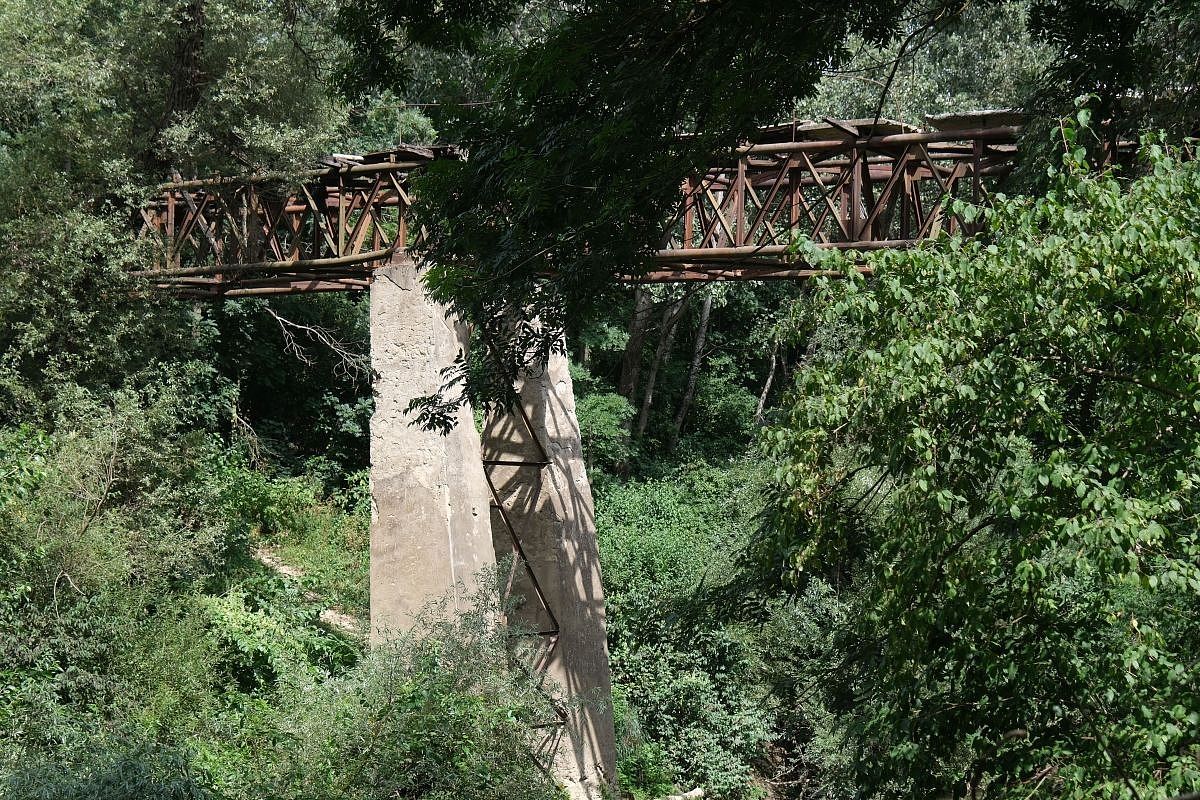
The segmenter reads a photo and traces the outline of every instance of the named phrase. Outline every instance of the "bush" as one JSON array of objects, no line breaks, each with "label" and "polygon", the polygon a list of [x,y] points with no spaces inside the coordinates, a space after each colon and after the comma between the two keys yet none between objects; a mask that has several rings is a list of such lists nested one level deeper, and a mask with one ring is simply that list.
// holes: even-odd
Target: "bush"
[{"label": "bush", "polygon": [[[1200,790],[1200,671],[1195,657],[1200,603],[1200,425],[1197,378],[1200,361],[1200,167],[1150,144],[1143,149],[1144,173],[1128,181],[1084,167],[1083,132],[1066,125],[1056,134],[1073,148],[1044,197],[1003,199],[987,211],[987,237],[949,237],[909,251],[870,256],[873,279],[861,279],[837,253],[826,266],[847,270],[847,280],[817,285],[808,328],[846,332],[838,346],[817,348],[798,379],[785,419],[763,437],[775,467],[770,501],[776,516],[754,550],[757,578],[806,593],[816,577],[835,587],[844,611],[826,648],[797,640],[796,662],[810,661],[808,688],[839,698],[858,797],[986,794],[989,798],[1063,797],[1166,798]],[[969,218],[980,209],[958,207]]]},{"label": "bush", "polygon": [[187,756],[180,752],[151,745],[141,745],[126,749],[104,749],[88,748],[72,757],[70,762],[41,762],[25,768],[0,782],[4,796],[10,800],[153,800],[209,800],[215,796],[206,788],[207,777],[197,772]]},{"label": "bush", "polygon": [[757,397],[740,384],[740,369],[730,356],[721,356],[710,359],[708,367],[701,375],[688,425],[691,431],[685,444],[698,452],[714,458],[727,457],[731,453],[742,453],[752,440],[756,424],[755,415]]},{"label": "bush", "polygon": [[535,724],[553,715],[552,707],[532,678],[510,666],[507,632],[495,624],[496,605],[482,597],[472,612],[453,619],[441,608],[433,607],[416,630],[375,649],[351,672],[289,695],[284,701],[278,743],[259,770],[266,778],[257,795],[286,800],[413,797],[429,800],[492,800],[498,796],[531,800],[562,800],[561,792],[540,769],[533,755]]},{"label": "bush", "polygon": [[577,401],[576,411],[579,422],[584,454],[589,470],[596,470],[609,473],[620,472],[626,469],[635,452],[631,437],[629,426],[635,412],[627,399],[617,393],[600,393],[583,396]]},{"label": "bush", "polygon": [[157,733],[174,745],[149,744],[134,728],[114,720],[109,732],[80,725],[65,745],[26,757],[0,779],[6,798],[121,800],[147,797],[192,800],[221,797],[233,800],[383,800],[400,796],[428,800],[491,800],[499,796],[533,800],[564,800],[561,791],[537,764],[534,724],[553,717],[552,705],[531,676],[511,667],[507,631],[495,624],[497,606],[486,601],[468,614],[450,619],[443,608],[430,609],[424,626],[375,649],[346,673],[328,678],[294,663],[302,654],[284,652],[289,633],[269,627],[257,634],[244,629],[239,637],[246,658],[264,657],[272,671],[289,677],[257,702],[226,683],[226,707],[187,725]]},{"label": "bush", "polygon": [[[774,734],[760,667],[759,646],[752,629],[731,622],[709,602],[710,590],[729,579],[738,549],[751,536],[758,507],[759,476],[752,465],[742,462],[724,469],[701,464],[680,468],[663,478],[600,486],[597,523],[605,582],[608,629],[614,681],[645,737],[664,757],[672,780],[684,788],[702,786],[713,796],[744,797],[757,793],[754,763]],[[656,785],[652,769],[655,753],[633,746],[626,758],[634,790]]]},{"label": "bush", "polygon": [[[361,489],[339,499],[324,499],[312,478],[270,478],[204,435],[180,434],[169,392],[156,399],[119,394],[111,406],[78,397],[73,415],[56,430],[0,429],[0,785],[14,798],[269,798],[276,800],[328,798],[558,798],[558,789],[535,765],[532,724],[554,714],[547,699],[522,671],[510,668],[507,631],[496,624],[497,604],[483,597],[477,611],[460,619],[434,608],[422,629],[362,657],[360,646],[318,625],[318,613],[345,588],[317,567],[366,562],[366,530]],[[249,556],[263,544],[300,559],[311,572],[298,580]],[[365,569],[355,572],[365,595]]]},{"label": "bush", "polygon": [[620,687],[616,685],[613,690],[613,705],[615,726],[618,786],[621,792],[635,800],[654,800],[672,792],[674,788],[671,771],[661,745],[647,739],[641,727],[637,714],[629,705]]}]

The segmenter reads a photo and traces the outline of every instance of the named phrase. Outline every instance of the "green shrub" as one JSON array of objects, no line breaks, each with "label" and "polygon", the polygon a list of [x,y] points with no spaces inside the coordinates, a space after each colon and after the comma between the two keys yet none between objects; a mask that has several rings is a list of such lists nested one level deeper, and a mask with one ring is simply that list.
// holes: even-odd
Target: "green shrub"
[{"label": "green shrub", "polygon": [[198,773],[185,754],[170,749],[144,744],[127,749],[108,750],[89,747],[71,756],[68,762],[41,762],[28,766],[0,781],[0,788],[7,800],[148,800],[216,800],[207,787],[207,776]]},{"label": "green shrub", "polygon": [[351,672],[288,695],[283,701],[279,743],[258,771],[265,777],[258,794],[282,800],[413,797],[428,800],[491,800],[497,797],[517,797],[527,800],[562,800],[561,792],[540,769],[533,755],[536,723],[554,715],[549,702],[530,677],[510,667],[508,634],[495,623],[495,603],[482,601],[472,613],[452,618],[441,608],[433,608],[415,632],[398,636],[386,645],[377,647]]},{"label": "green shrub", "polygon": [[[870,256],[873,279],[862,279],[840,255],[831,253],[826,268],[845,269],[847,280],[822,282],[813,294],[807,328],[844,332],[811,354],[779,424],[762,437],[775,471],[770,497],[775,516],[753,551],[756,578],[804,594],[816,576],[834,587],[844,609],[832,639],[818,651],[801,638],[794,645],[808,686],[839,702],[858,797],[986,794],[990,798],[1065,797],[1168,798],[1200,790],[1200,680],[1196,652],[1200,599],[1200,402],[1196,401],[1200,358],[1200,166],[1147,142],[1140,174],[1127,181],[1082,163],[1095,132],[1065,124],[1055,136],[1071,148],[1042,198],[999,198],[986,213],[987,238],[943,238],[917,250]],[[969,220],[981,209],[958,207]]]},{"label": "green shrub", "polygon": [[588,468],[610,473],[621,471],[627,467],[635,453],[629,426],[635,412],[628,400],[619,394],[606,392],[586,395],[578,399],[576,407],[584,453]]},{"label": "green shrub", "polygon": [[[773,713],[765,707],[766,685],[760,674],[759,646],[752,629],[727,621],[710,603],[709,590],[729,579],[737,552],[753,531],[761,478],[752,464],[741,462],[724,469],[697,463],[677,469],[662,478],[605,484],[598,488],[597,521],[605,583],[609,640],[614,680],[646,739],[658,748],[673,781],[686,789],[701,785],[713,796],[746,797],[757,792],[754,763],[773,736]],[[642,770],[650,768],[655,754],[635,747],[626,755],[633,789],[646,789]]]},{"label": "green shrub", "polygon": [[730,356],[720,356],[711,359],[706,370],[701,374],[693,407],[689,413],[687,446],[712,458],[727,458],[731,454],[742,453],[753,438],[757,397],[741,385],[740,369]]},{"label": "green shrub", "polygon": [[[241,690],[272,696],[280,683],[338,671],[354,660],[356,650],[314,625],[319,607],[249,557],[248,518],[270,518],[271,508],[256,508],[232,489],[253,481],[247,470],[235,475],[218,442],[205,435],[179,432],[175,398],[165,389],[157,398],[120,393],[107,405],[77,393],[57,430],[0,429],[0,713],[0,771],[40,757],[56,758],[76,746],[95,746],[109,734],[133,731],[180,742],[212,724],[212,718],[242,704]],[[292,517],[300,516],[298,500],[288,507]]]},{"label": "green shrub", "polygon": [[230,544],[220,517],[216,488],[204,483],[198,464],[213,451],[205,438],[174,436],[171,396],[144,401],[122,393],[110,408],[82,398],[75,402],[75,426],[50,433],[18,428],[0,434],[0,547],[0,586],[7,587],[0,595],[0,719],[0,749],[11,743],[35,749],[53,746],[72,725],[65,708],[83,712],[116,706],[127,696],[123,677],[132,652],[152,629],[156,615],[173,616],[178,606],[175,599],[193,592],[226,563]]},{"label": "green shrub", "polygon": [[654,800],[672,792],[674,788],[670,768],[661,746],[645,737],[636,713],[628,704],[620,687],[616,686],[613,691],[613,704],[615,725],[618,787],[621,793],[635,800]]},{"label": "green shrub", "polygon": [[[251,468],[241,456],[226,454],[216,461],[210,480],[222,486],[221,497],[229,525],[248,540],[252,548],[269,550],[272,557],[294,569],[300,585],[327,603],[365,618],[368,609],[369,533],[370,495],[366,470],[347,477],[348,487],[329,497],[323,491],[329,485],[316,476],[274,476],[261,469]],[[323,471],[329,463],[316,462]]]},{"label": "green shrub", "polygon": [[[554,714],[545,695],[510,664],[508,642],[491,601],[459,620],[433,608],[423,628],[361,658],[360,646],[319,626],[318,611],[354,593],[331,575],[345,567],[365,608],[366,510],[361,479],[344,497],[324,498],[315,479],[271,477],[204,435],[180,433],[170,395],[145,399],[122,393],[108,406],[79,396],[73,416],[54,431],[0,428],[0,786],[16,798],[209,798],[295,800],[410,797],[432,800],[505,796],[551,800],[559,791],[536,767],[532,724]],[[258,548],[271,547],[306,570],[299,580],[250,556]]]},{"label": "green shrub", "polygon": [[576,398],[576,414],[580,429],[584,455],[589,469],[600,474],[625,472],[636,453],[629,427],[636,411],[627,399],[613,391],[610,385],[579,364],[571,362],[569,366]]}]

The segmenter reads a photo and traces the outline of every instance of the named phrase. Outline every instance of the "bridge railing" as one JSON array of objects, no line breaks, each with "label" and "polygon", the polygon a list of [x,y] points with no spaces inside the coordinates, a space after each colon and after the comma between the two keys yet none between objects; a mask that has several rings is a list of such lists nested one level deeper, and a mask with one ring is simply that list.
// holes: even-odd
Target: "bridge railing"
[{"label": "bridge railing", "polygon": [[[906,246],[944,231],[952,233],[970,226],[948,210],[952,198],[983,202],[990,187],[1014,168],[1019,127],[1010,125],[948,131],[910,131],[863,137],[850,127],[831,122],[818,139],[794,135],[790,140],[748,145],[739,150],[734,160],[684,182],[678,207],[656,258],[658,267],[643,280],[711,280],[717,278],[795,278],[812,273],[794,256],[796,239],[805,238],[819,246],[859,250]],[[829,129],[842,135],[829,138]]]},{"label": "bridge railing", "polygon": [[372,271],[397,249],[420,245],[422,230],[409,230],[410,212],[413,202],[407,183],[408,174],[439,155],[425,148],[407,148],[373,156],[337,159],[342,163],[298,175],[274,174],[173,181],[159,186],[160,194],[140,210],[140,234],[156,242],[157,262],[139,274],[152,280],[156,287],[185,296],[234,296],[362,289],[369,285]]},{"label": "bridge railing", "polygon": [[[858,250],[908,246],[920,240],[970,227],[949,210],[953,198],[983,202],[994,183],[1014,169],[1019,125],[966,126],[961,123],[990,118],[975,114],[950,130],[918,131],[895,122],[857,121],[785,126],[765,131],[764,140],[741,147],[731,159],[685,181],[651,272],[625,280],[640,281],[801,278],[821,273],[797,255],[796,240],[806,238],[818,246]],[[455,149],[409,147],[360,157],[334,157],[329,167],[298,176],[278,174],[176,181],[159,186],[160,194],[140,211],[140,233],[157,243],[158,262],[142,273],[156,288],[189,297],[224,297],[365,289],[374,271],[398,249],[420,249],[425,235],[410,225],[413,199],[408,187],[408,175],[436,158],[457,157]]]}]

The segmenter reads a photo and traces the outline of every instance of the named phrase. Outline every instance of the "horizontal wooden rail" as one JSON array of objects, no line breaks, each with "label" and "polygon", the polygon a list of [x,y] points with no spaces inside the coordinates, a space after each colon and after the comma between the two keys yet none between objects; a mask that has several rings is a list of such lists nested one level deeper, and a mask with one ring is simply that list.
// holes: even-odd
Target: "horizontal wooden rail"
[{"label": "horizontal wooden rail", "polygon": [[358,164],[292,173],[284,172],[274,172],[232,176],[219,176],[163,183],[156,188],[161,192],[185,189],[196,189],[294,182],[314,182],[338,176],[374,175],[387,172],[407,173],[424,165],[427,161],[411,161],[407,162],[388,162],[365,164]]},{"label": "horizontal wooden rail", "polygon": [[[914,131],[890,122],[881,135],[856,135],[856,130],[881,127],[829,121],[829,125],[783,130],[790,140],[746,144],[734,151],[729,159],[681,182],[678,203],[669,216],[648,273],[613,277],[630,282],[706,280],[804,279],[828,273],[805,266],[793,243],[805,239],[822,248],[863,251],[902,247],[949,232],[973,232],[979,223],[956,216],[953,201],[985,203],[991,191],[1014,167],[1019,126],[970,127],[962,130]],[[374,269],[402,250],[420,257],[426,232],[410,225],[413,202],[407,177],[434,159],[460,157],[456,148],[406,148],[390,152],[345,159],[346,163],[299,173],[267,172],[244,176],[221,176],[166,182],[139,213],[141,235],[157,244],[158,263],[134,273],[161,289],[189,297],[234,297],[326,291],[360,291],[370,285]]]},{"label": "horizontal wooden rail", "polygon": [[307,269],[316,269],[329,270],[347,266],[367,264],[374,262],[386,261],[394,252],[394,247],[380,249],[338,258],[285,261],[268,261],[255,263],[216,265],[174,270],[143,270],[130,273],[137,277],[158,278],[174,278],[231,274],[242,272],[301,272]]},{"label": "horizontal wooden rail", "polygon": [[736,151],[739,155],[772,154],[796,152],[833,151],[851,146],[871,149],[908,144],[959,143],[965,141],[1001,142],[1012,143],[1020,135],[1020,126],[1000,126],[949,132],[941,131],[905,133],[858,138],[847,135],[845,138],[745,145]]}]

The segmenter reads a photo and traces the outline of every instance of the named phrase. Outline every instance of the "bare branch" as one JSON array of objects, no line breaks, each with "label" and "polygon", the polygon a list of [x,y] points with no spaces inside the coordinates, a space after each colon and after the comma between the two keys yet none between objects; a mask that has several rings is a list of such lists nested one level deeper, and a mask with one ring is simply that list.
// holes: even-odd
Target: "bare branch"
[{"label": "bare branch", "polygon": [[231,412],[231,429],[234,436],[242,439],[246,446],[248,462],[252,468],[258,468],[262,460],[262,452],[261,441],[251,425],[245,418],[240,415],[235,404]]},{"label": "bare branch", "polygon": [[329,349],[335,357],[334,375],[353,381],[361,379],[364,375],[369,374],[369,355],[356,351],[340,340],[331,331],[319,326],[302,324],[284,318],[269,306],[263,306],[264,310],[278,323],[284,342],[284,351],[294,356],[306,366],[313,366],[316,362],[300,340],[298,334]]}]

